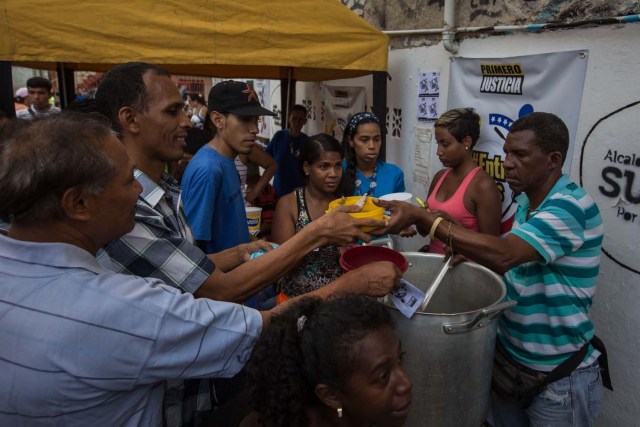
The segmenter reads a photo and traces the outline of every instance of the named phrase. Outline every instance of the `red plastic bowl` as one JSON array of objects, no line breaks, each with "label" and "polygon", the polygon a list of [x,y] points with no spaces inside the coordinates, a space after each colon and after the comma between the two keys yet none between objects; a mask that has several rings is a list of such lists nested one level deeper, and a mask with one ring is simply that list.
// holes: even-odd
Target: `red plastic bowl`
[{"label": "red plastic bowl", "polygon": [[405,257],[400,253],[394,250],[381,246],[355,246],[344,251],[339,260],[341,267],[347,272],[372,262],[381,261],[389,261],[394,263],[402,272],[406,272],[409,265]]}]

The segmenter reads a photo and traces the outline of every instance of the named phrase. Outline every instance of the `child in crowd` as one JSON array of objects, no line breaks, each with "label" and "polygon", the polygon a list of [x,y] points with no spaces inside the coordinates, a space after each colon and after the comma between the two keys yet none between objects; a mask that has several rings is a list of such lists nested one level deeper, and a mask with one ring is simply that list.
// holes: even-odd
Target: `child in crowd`
[{"label": "child in crowd", "polygon": [[[254,202],[258,195],[264,190],[271,180],[276,172],[278,166],[275,160],[264,150],[260,144],[256,144],[249,154],[239,154],[234,160],[235,165],[240,181],[242,194],[245,206],[257,206]],[[258,180],[251,185],[248,189],[247,172],[248,164],[253,164],[263,170],[262,174],[258,174]]]}]

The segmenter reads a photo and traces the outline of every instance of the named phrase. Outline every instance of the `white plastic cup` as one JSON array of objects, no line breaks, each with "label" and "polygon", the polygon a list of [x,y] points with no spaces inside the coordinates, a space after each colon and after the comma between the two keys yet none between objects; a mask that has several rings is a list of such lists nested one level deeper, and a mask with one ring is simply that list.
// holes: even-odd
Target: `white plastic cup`
[{"label": "white plastic cup", "polygon": [[260,207],[245,207],[247,222],[248,229],[250,234],[255,235],[260,231],[261,218],[261,214],[262,208]]},{"label": "white plastic cup", "polygon": [[[392,193],[384,195],[378,198],[381,200],[392,201],[401,201],[405,202],[412,203],[413,196],[412,193],[406,192],[399,192],[395,193]],[[385,217],[390,218],[390,211],[385,210]]]},{"label": "white plastic cup", "polygon": [[399,192],[395,193],[392,193],[384,195],[378,198],[381,200],[392,201],[400,201],[407,202],[411,203],[411,201],[413,197],[412,193],[404,192]]}]

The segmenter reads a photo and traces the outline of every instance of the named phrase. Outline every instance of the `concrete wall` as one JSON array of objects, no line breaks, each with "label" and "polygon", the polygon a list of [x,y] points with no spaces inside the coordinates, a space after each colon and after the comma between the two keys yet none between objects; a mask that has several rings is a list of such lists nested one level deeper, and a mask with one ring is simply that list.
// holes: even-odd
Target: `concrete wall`
[{"label": "concrete wall", "polygon": [[[517,25],[535,23],[565,23],[600,18],[636,14],[640,13],[640,3],[633,0],[456,0],[455,27],[470,27],[504,25]],[[382,30],[400,30],[426,28],[442,28],[444,0],[340,0],[357,13],[361,12],[365,19]],[[398,48],[436,44],[440,36],[411,36],[392,39],[392,48]],[[464,34],[459,37],[476,37],[469,34]]]},{"label": "concrete wall", "polygon": [[[581,20],[639,13],[640,7],[637,1],[629,0],[456,0],[456,26],[477,26],[510,25],[531,23],[570,22]],[[357,12],[363,10],[362,16],[368,21],[383,30],[396,30],[435,27],[442,24],[442,14],[445,0],[342,0],[343,4]]]},{"label": "concrete wall", "polygon": [[[605,236],[600,278],[592,314],[597,333],[607,344],[615,392],[607,392],[597,426],[640,426],[640,362],[637,355],[640,344],[640,181],[640,36],[640,23],[602,27],[494,36],[464,40],[460,45],[459,56],[472,57],[498,57],[524,55],[576,49],[589,49],[589,56],[575,147],[570,174],[572,179],[583,184],[598,204],[604,218]],[[389,73],[392,77],[388,90],[388,107],[392,117],[395,110],[400,124],[399,136],[387,135],[387,159],[404,169],[408,191],[423,196],[427,190],[413,181],[418,79],[418,73],[435,69],[441,71],[440,92],[441,112],[446,111],[447,90],[449,82],[449,54],[439,43],[432,46],[391,50],[389,58]],[[300,83],[298,87],[298,102],[312,98],[322,85]],[[365,86],[371,100],[371,78],[366,77],[325,84]],[[431,177],[441,166],[432,148],[428,168]],[[401,243],[401,249],[415,249],[424,243],[423,239],[415,238]],[[312,121],[306,127],[321,126]]]}]

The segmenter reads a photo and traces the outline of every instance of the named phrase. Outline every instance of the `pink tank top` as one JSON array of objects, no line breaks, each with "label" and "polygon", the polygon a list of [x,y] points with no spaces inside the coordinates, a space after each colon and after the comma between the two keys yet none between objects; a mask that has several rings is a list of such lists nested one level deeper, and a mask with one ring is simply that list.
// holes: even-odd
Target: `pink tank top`
[{"label": "pink tank top", "polygon": [[[481,168],[477,167],[469,172],[455,192],[450,198],[442,202],[436,200],[436,196],[443,182],[452,169],[446,170],[436,184],[430,196],[427,198],[429,211],[441,211],[445,212],[455,219],[466,228],[475,231],[479,231],[478,222],[477,217],[468,211],[464,204],[464,196],[470,183],[475,175]],[[429,252],[433,253],[444,254],[444,243],[436,238],[430,242]]]}]

